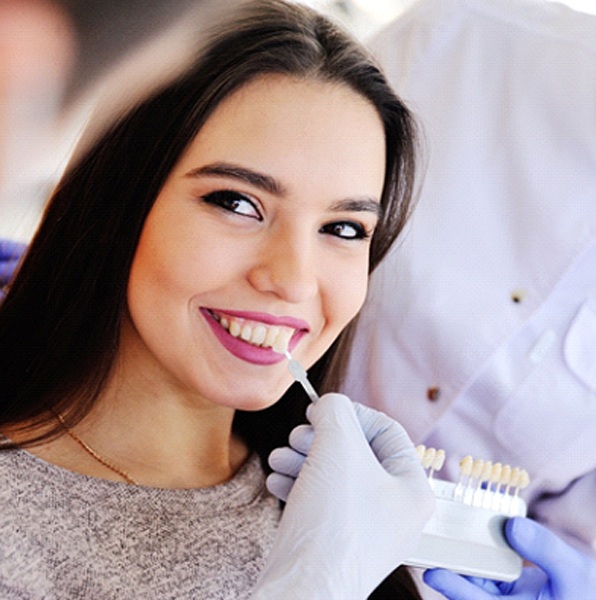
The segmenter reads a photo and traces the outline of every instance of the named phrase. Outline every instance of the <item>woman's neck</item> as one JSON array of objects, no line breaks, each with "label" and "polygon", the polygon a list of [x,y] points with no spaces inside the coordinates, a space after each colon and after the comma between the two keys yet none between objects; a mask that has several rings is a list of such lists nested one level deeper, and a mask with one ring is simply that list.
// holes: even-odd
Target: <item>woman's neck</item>
[{"label": "woman's neck", "polygon": [[203,398],[193,390],[182,386],[140,343],[138,336],[130,336],[130,330],[125,328],[122,336],[127,339],[126,352],[121,352],[115,363],[110,377],[92,411],[76,428],[76,434],[98,453],[108,453],[110,458],[141,484],[159,487],[206,487],[228,480],[246,460],[248,451],[244,443],[232,434],[233,408],[219,405]]},{"label": "woman's neck", "polygon": [[[246,460],[249,452],[244,442],[232,433],[233,409],[215,405],[174,393],[170,390],[153,388],[150,392],[142,386],[114,385],[112,380],[87,416],[79,423],[71,428],[72,436],[65,431],[64,435],[43,444],[30,447],[29,452],[49,462],[79,473],[115,481],[125,481],[122,471],[139,485],[168,488],[195,488],[212,486],[230,479]],[[6,436],[20,444],[25,438],[17,432],[5,431]]]},{"label": "woman's neck", "polygon": [[136,402],[129,397],[128,401],[109,402],[104,398],[87,418],[75,428],[75,433],[97,452],[109,454],[109,458],[123,468],[140,484],[158,487],[206,487],[228,480],[246,460],[248,452],[246,447],[232,432],[233,409],[216,406],[210,407],[198,407],[182,403],[173,398],[153,397],[151,401]]}]

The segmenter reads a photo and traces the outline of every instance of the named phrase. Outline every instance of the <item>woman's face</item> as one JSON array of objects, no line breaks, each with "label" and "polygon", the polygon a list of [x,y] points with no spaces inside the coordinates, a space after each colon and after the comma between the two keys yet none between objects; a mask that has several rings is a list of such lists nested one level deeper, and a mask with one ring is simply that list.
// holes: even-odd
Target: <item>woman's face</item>
[{"label": "woman's face", "polygon": [[288,348],[307,369],[318,360],[362,306],[367,286],[370,239],[378,219],[385,167],[384,129],[374,106],[346,86],[270,75],[251,82],[224,101],[211,116],[168,177],[147,218],[133,262],[128,289],[129,318],[123,329],[121,356],[134,356],[135,368],[142,369],[144,379],[166,385],[206,402],[242,409],[261,409],[274,403],[292,382],[285,357],[270,347]]}]

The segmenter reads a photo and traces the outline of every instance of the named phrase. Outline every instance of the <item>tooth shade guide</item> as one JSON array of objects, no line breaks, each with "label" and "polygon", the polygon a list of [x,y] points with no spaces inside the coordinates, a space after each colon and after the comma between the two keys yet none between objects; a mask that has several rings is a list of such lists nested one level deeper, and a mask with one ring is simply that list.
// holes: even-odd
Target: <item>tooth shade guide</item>
[{"label": "tooth shade guide", "polygon": [[513,581],[522,574],[523,560],[508,544],[504,536],[504,523],[510,516],[526,516],[526,503],[519,496],[519,492],[529,484],[529,476],[525,470],[500,463],[466,456],[459,463],[459,479],[457,483],[433,477],[445,460],[445,452],[420,445],[416,447],[416,455],[428,474],[429,482],[436,499],[435,511],[425,526],[416,548],[405,560],[403,564],[420,568],[445,568],[460,574],[504,581]]},{"label": "tooth shade guide", "polygon": [[[497,462],[474,458],[468,455],[459,461],[460,472],[457,484],[440,480],[441,486],[449,486],[449,496],[451,500],[478,507],[488,508],[495,511],[515,515],[517,510],[516,504],[520,491],[529,485],[529,476],[526,470]],[[427,472],[429,481],[434,488],[434,475],[441,470],[446,459],[445,451],[441,449],[429,448],[421,444],[415,447],[417,457],[423,467]]]}]

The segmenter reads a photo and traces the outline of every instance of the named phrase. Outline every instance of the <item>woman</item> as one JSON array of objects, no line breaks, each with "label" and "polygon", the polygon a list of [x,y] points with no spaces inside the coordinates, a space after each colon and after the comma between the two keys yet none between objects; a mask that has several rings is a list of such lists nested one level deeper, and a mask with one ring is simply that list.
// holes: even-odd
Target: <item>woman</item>
[{"label": "woman", "polygon": [[[266,457],[304,417],[306,397],[292,384],[282,352],[287,347],[310,371],[311,379],[320,392],[337,387],[349,343],[352,321],[364,300],[368,276],[387,252],[407,218],[413,182],[414,130],[409,114],[363,49],[310,9],[277,1],[249,4],[214,34],[190,70],[129,112],[68,169],[53,196],[25,260],[0,309],[0,378],[3,390],[0,413],[5,452],[0,453],[3,502],[1,581],[6,595],[51,595],[61,588],[62,597],[247,597],[262,566],[280,517],[277,501],[262,490]],[[405,573],[386,584],[402,591],[411,585]]]}]

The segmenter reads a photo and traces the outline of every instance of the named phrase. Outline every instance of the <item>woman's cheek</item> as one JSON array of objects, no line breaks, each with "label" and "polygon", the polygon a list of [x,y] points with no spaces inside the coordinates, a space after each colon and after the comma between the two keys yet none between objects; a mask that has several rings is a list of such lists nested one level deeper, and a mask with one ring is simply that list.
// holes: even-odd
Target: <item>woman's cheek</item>
[{"label": "woman's cheek", "polygon": [[359,258],[358,264],[348,262],[329,276],[332,283],[330,293],[333,297],[338,319],[342,321],[341,328],[345,327],[357,314],[360,310],[365,300],[368,287],[368,256],[365,260]]}]

